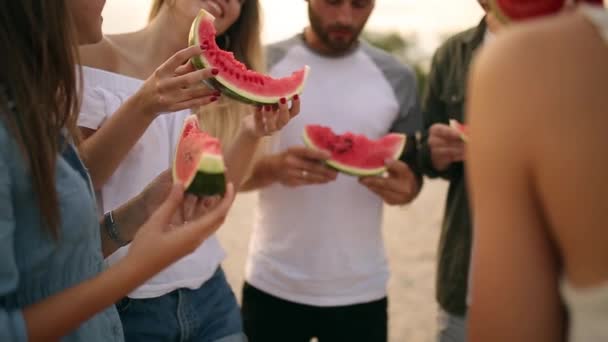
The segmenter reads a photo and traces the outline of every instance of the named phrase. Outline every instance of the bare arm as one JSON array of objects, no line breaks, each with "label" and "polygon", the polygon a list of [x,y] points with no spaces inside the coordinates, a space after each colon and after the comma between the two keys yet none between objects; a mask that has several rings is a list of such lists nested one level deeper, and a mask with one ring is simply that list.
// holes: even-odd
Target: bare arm
[{"label": "bare arm", "polygon": [[277,172],[279,155],[265,155],[258,160],[253,167],[251,175],[242,185],[240,189],[242,191],[250,191],[260,189],[269,186],[278,180],[278,176]]},{"label": "bare arm", "polygon": [[538,66],[529,54],[529,44],[506,40],[497,41],[480,55],[474,66],[470,84],[471,99],[468,108],[471,137],[467,147],[468,161],[467,176],[471,185],[474,234],[471,269],[469,323],[469,341],[499,341],[545,342],[563,340],[563,316],[558,289],[559,263],[544,219],[534,177],[535,141],[542,133],[543,121],[537,117],[544,110],[539,104],[539,82],[530,82],[530,78],[538,77],[535,70]]},{"label": "bare arm", "polygon": [[83,135],[85,139],[79,147],[81,155],[89,170],[95,189],[101,188],[116,169],[130,150],[141,137],[154,119],[162,112],[172,112],[201,106],[214,101],[219,93],[201,84],[201,80],[211,77],[218,72],[209,69],[195,70],[187,60],[200,52],[200,47],[194,46],[178,52],[157,69],[145,82],[137,93],[131,97],[96,130],[83,128]]},{"label": "bare arm", "polygon": [[23,309],[23,316],[29,341],[42,341],[57,340],[76,328],[94,315],[112,304],[149,278],[196,248],[222,224],[234,199],[234,187],[229,183],[224,197],[210,212],[200,203],[194,211],[193,220],[186,224],[181,224],[175,229],[167,230],[167,226],[171,223],[183,201],[183,187],[179,185],[173,186],[169,196],[137,234],[131,246],[128,256],[99,275]]}]

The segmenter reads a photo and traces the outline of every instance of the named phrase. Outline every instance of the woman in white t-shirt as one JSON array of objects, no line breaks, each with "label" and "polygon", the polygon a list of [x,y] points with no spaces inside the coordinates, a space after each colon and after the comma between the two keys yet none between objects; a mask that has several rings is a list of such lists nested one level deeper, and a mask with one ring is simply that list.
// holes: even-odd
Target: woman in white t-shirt
[{"label": "woman in white t-shirt", "polygon": [[[187,48],[190,25],[202,7],[215,16],[218,46],[230,51],[251,69],[262,71],[264,63],[260,38],[260,8],[257,0],[154,0],[148,25],[138,32],[106,36],[102,42],[82,49],[84,93],[79,123],[86,139],[81,148],[97,191],[100,209],[106,214],[137,194],[153,179],[164,172],[167,180],[176,144],[184,120],[192,108],[201,107],[199,115],[202,128],[221,139],[229,179],[235,184],[240,184],[248,171],[250,163],[260,146],[262,138],[283,127],[299,110],[299,101],[295,98],[290,109],[286,100],[282,99],[276,110],[269,107],[256,109],[222,98],[220,94],[203,86],[201,80],[217,74],[217,70],[195,71],[186,60],[201,52],[199,47]],[[220,267],[224,252],[216,237],[212,236],[202,246],[131,293],[117,304],[127,340],[132,341],[169,340],[178,337],[189,341],[240,341],[244,339],[238,305]],[[106,259],[111,265],[127,253],[128,244]],[[188,87],[183,89],[183,80],[187,81]]]}]

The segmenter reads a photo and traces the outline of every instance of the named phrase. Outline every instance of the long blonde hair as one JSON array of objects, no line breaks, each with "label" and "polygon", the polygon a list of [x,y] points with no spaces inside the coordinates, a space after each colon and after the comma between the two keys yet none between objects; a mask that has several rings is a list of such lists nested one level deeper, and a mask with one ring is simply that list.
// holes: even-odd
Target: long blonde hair
[{"label": "long blonde hair", "polygon": [[[266,71],[264,54],[261,40],[262,24],[261,7],[258,0],[244,0],[239,17],[222,36],[218,36],[218,45],[225,50],[233,52],[236,58],[245,64],[248,68],[262,73]],[[242,119],[256,109],[223,96],[221,100],[216,104],[201,107],[197,112],[201,126],[206,131],[220,140],[223,146],[230,146],[236,138]],[[160,12],[164,5],[171,6],[173,0],[153,0],[149,15],[149,21],[153,20]],[[267,143],[264,138],[254,157],[251,167],[264,151]],[[225,36],[229,37],[229,45],[225,47]],[[247,179],[248,175],[242,179]]]}]

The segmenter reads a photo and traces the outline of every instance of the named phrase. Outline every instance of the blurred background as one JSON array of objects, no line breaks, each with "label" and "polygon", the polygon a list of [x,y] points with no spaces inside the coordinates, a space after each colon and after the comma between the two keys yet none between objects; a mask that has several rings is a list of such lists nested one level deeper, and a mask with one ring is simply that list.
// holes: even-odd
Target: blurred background
[{"label": "blurred background", "polygon": [[[420,83],[419,89],[423,89],[426,74],[432,54],[439,44],[452,34],[477,24],[483,13],[476,0],[377,0],[375,9],[368,23],[364,37],[377,46],[389,51],[416,69]],[[263,42],[270,43],[284,39],[302,31],[307,23],[307,4],[305,0],[261,0],[264,16]],[[150,0],[107,0],[104,12],[104,21],[103,28],[106,33],[115,33],[136,30],[143,26],[147,18]]]}]

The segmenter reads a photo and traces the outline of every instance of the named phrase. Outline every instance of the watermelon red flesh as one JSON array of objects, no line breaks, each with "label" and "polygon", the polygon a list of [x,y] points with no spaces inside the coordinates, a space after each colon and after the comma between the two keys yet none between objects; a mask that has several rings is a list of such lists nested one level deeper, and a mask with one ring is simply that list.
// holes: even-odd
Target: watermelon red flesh
[{"label": "watermelon red flesh", "polygon": [[225,189],[225,182],[224,167],[220,142],[215,138],[200,130],[198,126],[198,120],[195,115],[191,115],[185,121],[180,139],[176,150],[173,168],[173,177],[174,181],[181,182],[188,192],[199,196],[224,194]]},{"label": "watermelon red flesh", "polygon": [[490,5],[500,20],[504,22],[513,21],[519,21],[540,16],[547,15],[558,12],[564,5],[564,1],[548,0],[537,0],[533,1],[529,0],[491,0]]},{"label": "watermelon red flesh", "polygon": [[342,172],[356,176],[373,175],[377,175],[386,171],[386,160],[399,158],[405,146],[406,139],[405,135],[394,133],[388,134],[381,138],[376,140],[372,140],[361,134],[356,134],[349,132],[343,134],[337,135],[328,127],[317,125],[309,125],[305,127],[304,140],[307,146],[317,149],[327,151],[331,153],[331,158],[326,162],[331,166]]},{"label": "watermelon red flesh", "polygon": [[294,95],[302,93],[309,70],[308,65],[294,72],[289,76],[277,79],[247,69],[245,65],[236,59],[233,53],[220,49],[215,41],[216,30],[213,24],[215,18],[210,14],[202,9],[192,25],[190,36],[190,45],[198,44],[204,48],[203,54],[192,59],[193,64],[198,68],[210,67],[219,69],[219,74],[210,83],[219,90],[241,101],[254,104],[271,104],[278,103],[281,98],[291,99]]}]

